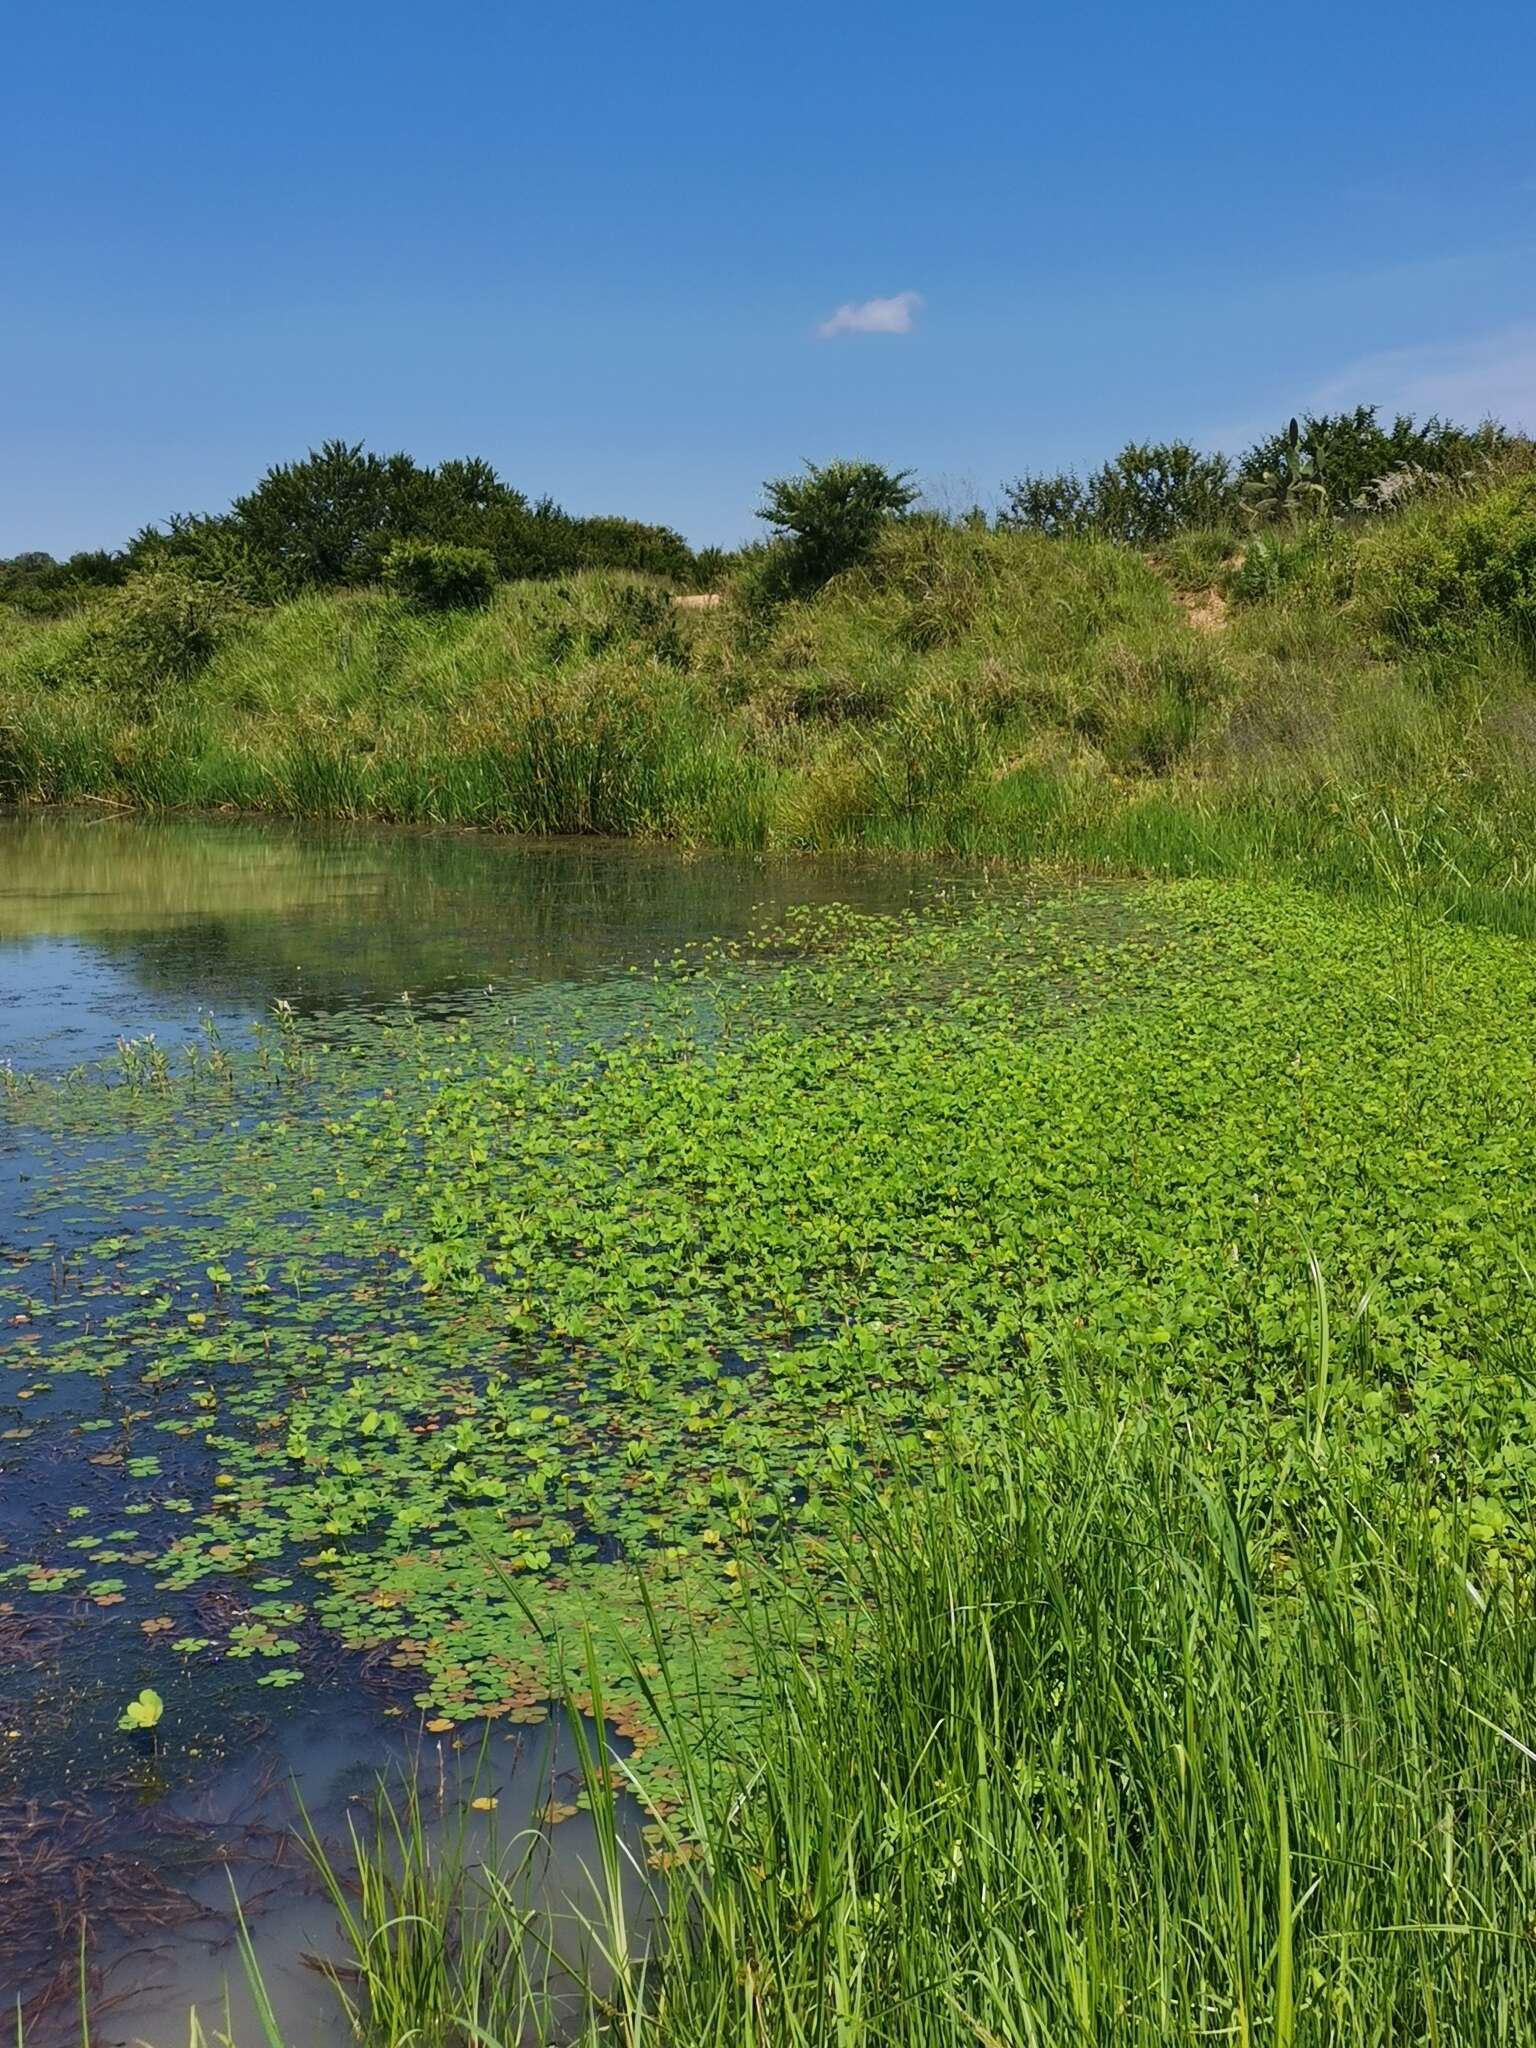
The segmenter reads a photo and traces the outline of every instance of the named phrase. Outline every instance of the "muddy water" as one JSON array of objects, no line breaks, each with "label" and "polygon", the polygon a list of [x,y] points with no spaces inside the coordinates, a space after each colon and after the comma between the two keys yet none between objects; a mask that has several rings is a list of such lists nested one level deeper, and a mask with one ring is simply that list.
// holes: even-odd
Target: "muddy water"
[{"label": "muddy water", "polygon": [[[417,1768],[437,1825],[457,1830],[474,1795],[496,1798],[494,1824],[473,1813],[466,1824],[508,1842],[574,1789],[572,1733],[558,1722],[432,1737],[422,1730],[406,1673],[304,1634],[305,1683],[292,1695],[260,1687],[260,1662],[201,1656],[178,1665],[174,1732],[150,1741],[116,1732],[120,1704],[167,1668],[171,1619],[130,1574],[119,1597],[66,1590],[0,1597],[0,2012],[20,2002],[36,2014],[29,2040],[78,2037],[79,1912],[88,1915],[95,2043],[183,2041],[190,2003],[223,2021],[226,1991],[236,2042],[259,2040],[235,1954],[231,1886],[245,1902],[264,1975],[288,2041],[320,2044],[349,2038],[334,1992],[303,1957],[337,1952],[334,1919],[294,1851],[291,1828],[301,1807],[331,1840],[370,1802],[379,1773]],[[665,850],[107,817],[0,818],[0,1063],[55,1075],[113,1057],[120,1040],[237,1044],[280,1002],[301,1016],[365,1018],[408,999],[421,1010],[458,1011],[487,1000],[551,1014],[704,936],[732,936],[788,904],[831,900],[890,910],[951,884],[886,866],[686,856]],[[62,1551],[72,1515],[90,1512],[94,1468],[149,1450],[137,1523],[111,1533],[127,1546],[212,1485],[213,1457],[195,1436],[133,1439],[135,1387],[95,1378],[47,1380],[45,1343],[25,1324],[0,1330],[0,1568]],[[49,1137],[22,1118],[0,1122],[0,1262],[38,1295],[67,1286],[70,1256],[122,1226],[157,1220],[136,1181],[133,1137]],[[581,1816],[542,1832],[541,1881],[558,1900],[592,1852]],[[218,1590],[176,1611],[177,1631],[228,1632]]]}]

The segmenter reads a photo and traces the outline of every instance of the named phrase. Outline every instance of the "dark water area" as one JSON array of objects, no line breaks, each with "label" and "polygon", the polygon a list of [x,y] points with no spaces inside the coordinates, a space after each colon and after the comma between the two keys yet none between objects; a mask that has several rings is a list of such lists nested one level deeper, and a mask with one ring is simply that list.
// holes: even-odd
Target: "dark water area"
[{"label": "dark water area", "polygon": [[[143,1592],[140,1566],[214,1486],[217,1457],[199,1431],[195,1391],[168,1390],[150,1418],[141,1381],[48,1372],[50,1346],[69,1336],[82,1271],[110,1275],[124,1248],[175,1222],[143,1179],[144,1140],[131,1130],[52,1132],[0,1107],[0,1395],[0,1569],[26,1562],[38,1577],[21,1593],[0,1584],[0,2013],[29,2012],[29,2041],[78,2038],[79,1917],[89,1917],[93,2042],[183,2040],[189,2003],[222,2018],[227,1979],[236,2041],[259,2039],[237,1967],[231,1885],[241,1898],[286,2038],[316,2043],[349,2038],[333,1990],[301,1958],[335,1951],[335,1921],[294,1850],[291,1829],[302,1807],[321,1832],[340,1837],[383,1773],[420,1764],[445,1828],[462,1825],[471,1792],[497,1801],[481,1832],[528,1827],[573,1785],[572,1733],[559,1720],[425,1733],[401,1660],[344,1650],[309,1618],[294,1623],[305,1682],[289,1693],[256,1656],[167,1659],[167,1646],[252,1627],[250,1599],[216,1584],[166,1596]],[[596,843],[531,845],[455,836],[52,815],[0,818],[0,1062],[13,1073],[121,1072],[123,1040],[169,1053],[248,1046],[276,1009],[357,1029],[373,1017],[465,1013],[487,1002],[548,1019],[634,984],[633,974],[704,938],[738,938],[792,905],[830,902],[891,911],[971,883],[901,866],[707,855]],[[557,1897],[593,1847],[583,1814],[546,1831],[547,1886]],[[166,1694],[167,1730],[151,1739],[119,1733],[116,1711],[150,1681]],[[92,1546],[96,1578],[51,1589],[41,1559]],[[301,1573],[269,1581],[267,1609],[305,1591]],[[216,1131],[209,1126],[208,1196],[219,1187]]]}]

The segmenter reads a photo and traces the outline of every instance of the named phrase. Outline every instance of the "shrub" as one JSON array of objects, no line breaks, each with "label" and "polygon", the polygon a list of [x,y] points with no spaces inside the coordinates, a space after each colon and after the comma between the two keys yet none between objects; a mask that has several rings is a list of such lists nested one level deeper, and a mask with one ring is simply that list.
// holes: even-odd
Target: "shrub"
[{"label": "shrub", "polygon": [[803,587],[798,575],[792,542],[782,538],[769,543],[754,543],[743,549],[728,593],[737,641],[744,650],[757,650],[772,637],[777,609],[799,597],[813,595],[814,591]]},{"label": "shrub", "polygon": [[488,603],[496,586],[496,564],[490,553],[483,549],[420,541],[396,542],[386,559],[384,575],[387,586],[416,612],[434,612],[480,608]]},{"label": "shrub", "polygon": [[1165,444],[1129,444],[1091,480],[1096,528],[1103,536],[1139,546],[1159,542],[1184,527],[1216,524],[1231,508],[1229,464],[1221,454],[1203,455],[1184,441]]},{"label": "shrub", "polygon": [[1056,535],[1091,534],[1137,546],[1159,543],[1185,527],[1218,525],[1233,510],[1229,463],[1221,454],[1203,455],[1183,441],[1163,444],[1129,444],[1085,481],[1070,473],[1022,476],[1009,489],[1004,525]]},{"label": "shrub", "polygon": [[169,570],[134,577],[109,601],[106,610],[106,639],[113,658],[122,664],[122,680],[141,680],[147,684],[168,680],[187,680],[203,667],[244,615],[244,606],[227,590]]},{"label": "shrub", "polygon": [[1239,504],[1250,526],[1296,526],[1306,521],[1326,518],[1330,509],[1329,495],[1314,451],[1305,444],[1297,419],[1292,418],[1283,436],[1266,445],[1264,468],[1247,470],[1238,487]]},{"label": "shrub", "polygon": [[910,472],[891,472],[872,462],[838,461],[823,465],[807,464],[802,474],[765,483],[766,501],[757,514],[773,528],[783,544],[767,556],[792,589],[802,594],[816,590],[832,578],[867,559],[887,521],[908,511],[918,494],[909,482]]},{"label": "shrub", "polygon": [[1361,542],[1357,588],[1368,620],[1385,640],[1420,648],[1462,652],[1493,630],[1508,629],[1523,641],[1536,647],[1536,476],[1525,476],[1474,499],[1439,499]]},{"label": "shrub", "polygon": [[252,491],[235,500],[228,518],[239,535],[295,589],[307,585],[329,587],[374,581],[378,576],[392,540],[419,530],[419,502],[425,476],[405,454],[385,457],[364,450],[362,445],[332,440],[297,462],[272,466]]},{"label": "shrub", "polygon": [[1511,436],[1491,421],[1473,431],[1457,427],[1433,415],[1421,423],[1408,414],[1397,415],[1389,429],[1379,424],[1376,407],[1362,406],[1338,414],[1308,415],[1251,447],[1237,464],[1240,485],[1262,485],[1265,478],[1297,471],[1318,487],[1332,513],[1390,508],[1390,499],[1380,503],[1370,487],[1389,474],[1407,468],[1438,475],[1463,476],[1508,446]]},{"label": "shrub", "polygon": [[78,621],[43,638],[21,653],[24,667],[34,681],[47,687],[98,687],[144,698],[161,685],[186,680],[196,674],[247,616],[247,607],[229,590],[191,578],[169,566],[138,574],[109,594]]},{"label": "shrub", "polygon": [[558,540],[556,566],[559,570],[600,569],[624,569],[687,585],[694,581],[694,557],[686,542],[671,528],[613,516],[574,517],[557,512],[550,537]]},{"label": "shrub", "polygon": [[1226,594],[1240,603],[1252,603],[1275,598],[1288,592],[1306,592],[1323,602],[1338,602],[1348,595],[1355,554],[1350,538],[1330,521],[1318,520],[1288,531],[1280,529],[1253,534],[1239,563],[1225,579]]},{"label": "shrub", "polygon": [[1002,526],[1041,533],[1051,537],[1080,536],[1093,530],[1093,518],[1089,484],[1070,471],[1053,473],[1026,473],[1008,487],[1008,504],[1000,520]]},{"label": "shrub", "polygon": [[204,585],[221,586],[242,602],[255,605],[275,605],[294,593],[280,565],[257,551],[228,519],[172,515],[165,530],[145,527],[134,539],[120,561],[126,577],[130,565],[139,574],[168,570]]}]

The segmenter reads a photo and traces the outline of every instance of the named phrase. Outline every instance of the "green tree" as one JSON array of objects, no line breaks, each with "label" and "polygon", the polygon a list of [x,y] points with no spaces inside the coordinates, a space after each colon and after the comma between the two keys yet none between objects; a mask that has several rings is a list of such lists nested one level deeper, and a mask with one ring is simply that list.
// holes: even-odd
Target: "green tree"
[{"label": "green tree", "polygon": [[1153,545],[1189,527],[1221,525],[1230,516],[1233,505],[1231,466],[1223,454],[1204,455],[1187,443],[1131,443],[1085,480],[1073,473],[1025,474],[1009,487],[1003,525],[1054,535],[1094,535],[1136,546]]},{"label": "green tree", "polygon": [[773,528],[782,545],[780,557],[790,587],[806,593],[867,558],[886,522],[907,512],[918,497],[908,471],[892,472],[875,463],[844,460],[821,465],[807,463],[800,475],[765,482],[765,501],[757,514]]},{"label": "green tree", "polygon": [[234,501],[230,517],[239,536],[279,571],[291,587],[344,585],[377,580],[393,541],[423,536],[430,479],[405,453],[381,457],[357,445],[331,439],[301,461],[272,467],[252,491]]}]

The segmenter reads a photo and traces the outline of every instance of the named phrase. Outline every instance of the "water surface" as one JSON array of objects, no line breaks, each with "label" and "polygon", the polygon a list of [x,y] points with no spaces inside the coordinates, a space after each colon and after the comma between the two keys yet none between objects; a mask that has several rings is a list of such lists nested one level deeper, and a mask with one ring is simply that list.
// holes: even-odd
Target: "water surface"
[{"label": "water surface", "polygon": [[682,852],[611,841],[517,841],[483,835],[50,814],[0,817],[0,1059],[53,1072],[110,1054],[119,1039],[152,1033],[168,1044],[196,1035],[205,1016],[236,1032],[283,1000],[307,1014],[364,1010],[401,999],[451,1003],[491,984],[510,994],[599,983],[706,936],[731,936],[790,904],[839,901],[877,910],[898,907],[935,888],[932,871],[876,862]]},{"label": "water surface", "polygon": [[[50,1075],[119,1057],[121,1041],[240,1043],[280,1004],[303,1017],[358,1021],[412,1004],[420,1014],[507,1005],[553,1018],[700,938],[737,936],[791,904],[832,901],[888,910],[968,883],[900,866],[707,855],[602,843],[521,843],[467,836],[54,814],[0,818],[0,1062]],[[96,2041],[180,2039],[187,2002],[216,2003],[233,1955],[228,1884],[236,1878],[290,2039],[312,2043],[345,2038],[331,1992],[298,1958],[328,1946],[330,1919],[294,1860],[287,1833],[299,1802],[335,1833],[381,1769],[427,1753],[449,1825],[472,1785],[495,1794],[509,1830],[570,1789],[570,1735],[555,1716],[541,1730],[494,1728],[456,1748],[423,1738],[408,1675],[305,1635],[306,1681],[295,1695],[259,1690],[257,1662],[201,1661],[176,1681],[174,1736],[151,1750],[115,1733],[116,1709],[167,1662],[149,1629],[173,1624],[128,1581],[123,1602],[107,1609],[75,1590],[0,1602],[0,1924],[0,2008],[56,1993],[33,2038],[68,2020],[76,1962],[70,1900],[83,1896],[95,1920]],[[47,1334],[18,1314],[0,1335],[0,1563],[66,1554],[74,1516],[121,1497],[123,1463],[150,1452],[134,1523],[113,1534],[128,1546],[212,1486],[213,1458],[197,1433],[148,1436],[142,1385],[47,1375]],[[138,1181],[139,1141],[131,1132],[55,1137],[20,1115],[0,1122],[0,1262],[36,1297],[68,1295],[73,1261],[96,1241],[166,1220]],[[555,1889],[591,1848],[579,1818],[550,1833],[549,1864]],[[174,1610],[177,1630],[228,1628],[217,1587]]]}]

